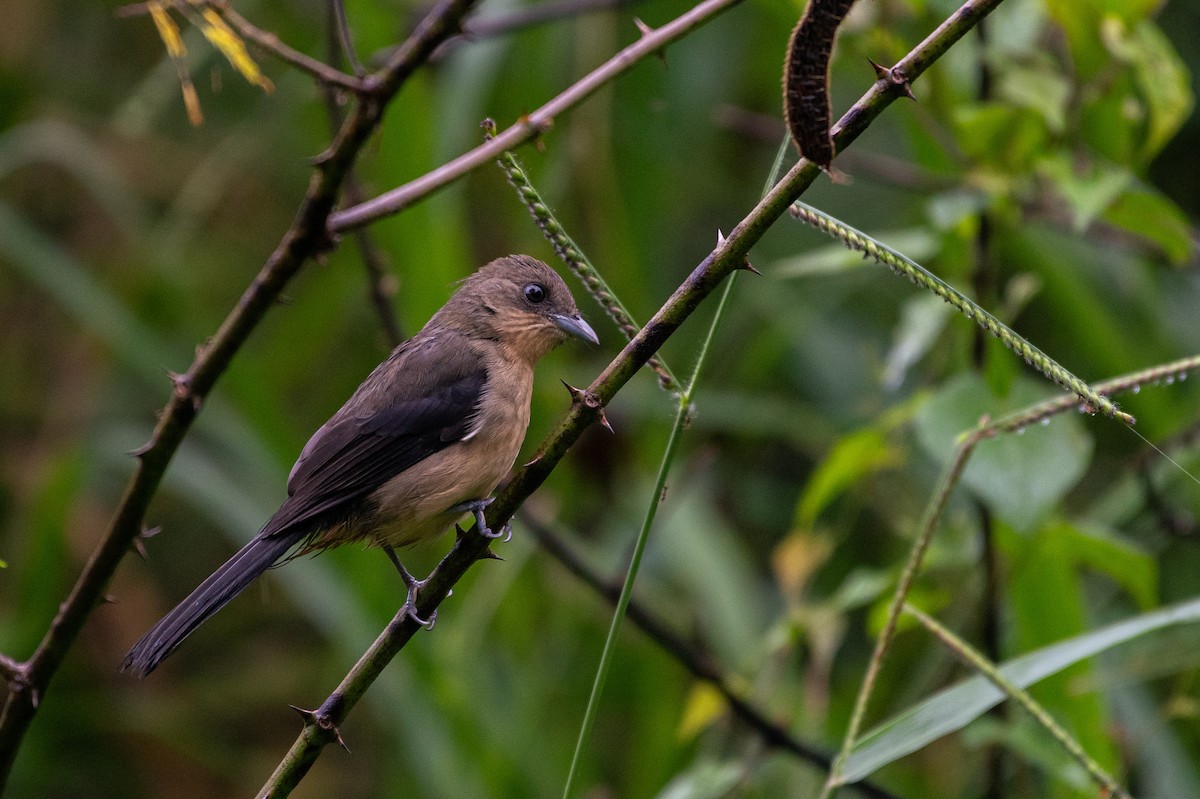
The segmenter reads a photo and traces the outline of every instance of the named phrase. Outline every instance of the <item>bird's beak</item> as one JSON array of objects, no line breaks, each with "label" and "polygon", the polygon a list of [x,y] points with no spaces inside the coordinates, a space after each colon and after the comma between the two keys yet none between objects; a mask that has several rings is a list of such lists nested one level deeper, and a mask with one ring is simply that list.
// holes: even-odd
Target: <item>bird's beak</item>
[{"label": "bird's beak", "polygon": [[569,334],[594,344],[599,344],[598,336],[587,322],[579,315],[570,316],[562,314],[554,314],[549,316],[557,327]]}]

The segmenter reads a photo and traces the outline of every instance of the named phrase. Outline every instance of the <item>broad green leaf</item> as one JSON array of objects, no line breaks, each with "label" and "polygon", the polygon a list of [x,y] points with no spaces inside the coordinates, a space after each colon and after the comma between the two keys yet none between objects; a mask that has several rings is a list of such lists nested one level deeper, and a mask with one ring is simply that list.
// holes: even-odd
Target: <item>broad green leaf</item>
[{"label": "broad green leaf", "polygon": [[[977,447],[963,475],[963,482],[1001,518],[1017,529],[1030,530],[1082,476],[1094,445],[1074,415],[1056,417],[1050,424],[1030,427],[1019,434],[1003,435],[981,442]],[[984,414],[994,418],[1044,399],[1047,393],[1041,384],[1027,379],[1017,379],[1006,397],[995,397],[981,377],[971,374],[963,374],[947,383],[916,412],[916,429],[919,442],[932,457],[943,462],[951,457],[961,433],[975,427]]]},{"label": "broad green leaf", "polygon": [[[1084,581],[1071,528],[1067,523],[1057,522],[1039,528],[1030,535],[1021,536],[999,525],[996,537],[1007,557],[1011,577],[1008,581],[1016,648],[1022,650],[1035,649],[1086,631],[1089,626]],[[1100,698],[1094,693],[1079,694],[1072,689],[1074,679],[1091,677],[1092,671],[1090,663],[1076,663],[1042,681],[1035,693],[1037,700],[1073,735],[1085,752],[1109,769],[1115,766],[1116,751],[1105,727],[1106,713]]]},{"label": "broad green leaf", "polygon": [[1115,202],[1133,181],[1134,177],[1128,169],[1093,163],[1082,173],[1078,171],[1076,162],[1070,154],[1060,153],[1043,161],[1039,166],[1039,173],[1050,180],[1056,189],[1072,207],[1074,229],[1081,233],[1101,214]]},{"label": "broad green leaf", "polygon": [[1046,5],[1053,19],[1065,32],[1071,54],[1081,78],[1088,81],[1109,64],[1109,55],[1101,40],[1098,31],[1104,20],[1113,19],[1129,24],[1136,24],[1160,6],[1160,0],[1047,0]]},{"label": "broad green leaf", "polygon": [[744,777],[746,767],[738,762],[723,762],[703,761],[675,777],[658,795],[658,799],[718,799],[729,795]]},{"label": "broad green leaf", "polygon": [[[871,730],[858,741],[843,765],[843,775],[846,782],[861,780],[882,767],[918,750],[938,738],[961,729],[1004,699],[1002,692],[980,675],[940,692]],[[1070,666],[1147,634],[1174,626],[1200,622],[1200,599],[1184,603],[1134,617],[1083,635],[1072,638],[1011,660],[1000,667],[1002,674],[1019,687],[1026,688]]]},{"label": "broad green leaf", "polygon": [[1071,84],[1062,73],[1060,67],[1047,59],[1032,68],[1015,64],[1006,65],[999,77],[998,95],[1014,105],[1037,112],[1045,122],[1048,130],[1058,136],[1066,130],[1068,122],[1067,114],[1073,88]]},{"label": "broad green leaf", "polygon": [[1101,215],[1105,221],[1156,245],[1173,264],[1182,265],[1192,257],[1194,246],[1190,225],[1185,215],[1176,204],[1154,190],[1140,187],[1123,192]]},{"label": "broad green leaf", "polygon": [[866,475],[899,464],[902,459],[901,454],[888,443],[883,433],[873,427],[850,434],[836,443],[827,457],[812,475],[800,497],[795,513],[794,527],[808,531],[813,528],[819,515],[835,498]]},{"label": "broad green leaf", "polygon": [[1026,108],[1016,108],[1002,103],[976,103],[958,107],[953,114],[956,141],[963,151],[975,160],[1005,174],[1019,173],[1025,170],[1047,147],[1047,130],[1045,122],[1040,114]]},{"label": "broad green leaf", "polygon": [[886,358],[882,382],[888,390],[894,391],[900,388],[909,369],[921,359],[939,339],[952,315],[951,307],[938,297],[923,294],[905,300],[902,304],[901,318],[894,331],[894,340]]},{"label": "broad green leaf", "polygon": [[1107,49],[1117,58],[1127,63],[1132,68],[1137,94],[1146,108],[1146,127],[1140,155],[1146,162],[1160,151],[1176,132],[1190,114],[1194,100],[1190,87],[1190,77],[1187,69],[1164,34],[1151,22],[1142,22],[1130,27],[1117,18],[1107,18],[1101,28]]}]

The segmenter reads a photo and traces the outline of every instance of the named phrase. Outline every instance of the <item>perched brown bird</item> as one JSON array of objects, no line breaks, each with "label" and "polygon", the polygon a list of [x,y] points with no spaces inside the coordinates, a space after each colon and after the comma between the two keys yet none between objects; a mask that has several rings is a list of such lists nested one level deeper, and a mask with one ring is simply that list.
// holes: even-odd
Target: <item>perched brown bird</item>
[{"label": "perched brown bird", "polygon": [[529,420],[534,364],[570,334],[597,344],[596,334],[583,319],[567,286],[551,268],[530,256],[514,255],[494,260],[463,281],[453,295],[416,336],[396,348],[331,419],[310,438],[289,475],[286,500],[254,538],[152,628],[128,652],[121,668],[145,677],[193,631],[268,568],[286,557],[355,541],[383,547],[405,580],[409,613],[416,619],[415,596],[421,584],[406,572],[392,549],[435,537],[467,513],[474,514],[481,534],[496,538],[483,517],[492,492],[516,460]]}]

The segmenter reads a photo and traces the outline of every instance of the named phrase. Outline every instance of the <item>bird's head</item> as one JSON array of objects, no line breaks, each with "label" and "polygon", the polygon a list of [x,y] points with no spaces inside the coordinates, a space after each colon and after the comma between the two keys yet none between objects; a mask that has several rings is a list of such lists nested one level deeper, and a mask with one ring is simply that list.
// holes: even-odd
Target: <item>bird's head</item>
[{"label": "bird's head", "polygon": [[557,273],[543,262],[526,255],[509,255],[490,262],[460,283],[454,295],[431,322],[460,329],[472,335],[496,340],[534,362],[571,335],[598,344],[597,335],[582,317],[567,286]]}]

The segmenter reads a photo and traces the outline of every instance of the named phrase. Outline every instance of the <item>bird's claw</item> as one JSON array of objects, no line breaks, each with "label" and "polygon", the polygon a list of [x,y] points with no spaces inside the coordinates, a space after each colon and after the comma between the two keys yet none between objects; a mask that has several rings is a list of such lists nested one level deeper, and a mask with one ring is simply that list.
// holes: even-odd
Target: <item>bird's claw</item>
[{"label": "bird's claw", "polygon": [[494,531],[488,526],[483,511],[494,502],[494,496],[486,499],[464,502],[451,509],[460,512],[470,512],[475,518],[478,533],[485,538],[493,540],[503,538],[503,542],[507,543],[512,538],[512,531],[511,522],[506,522],[499,531]]},{"label": "bird's claw", "polygon": [[402,578],[407,590],[406,599],[404,607],[405,615],[419,625],[428,630],[432,630],[436,622],[437,613],[436,608],[427,619],[421,617],[417,611],[416,604],[418,593],[425,586],[425,581],[416,579],[404,567],[393,549],[389,546],[384,549]]}]

